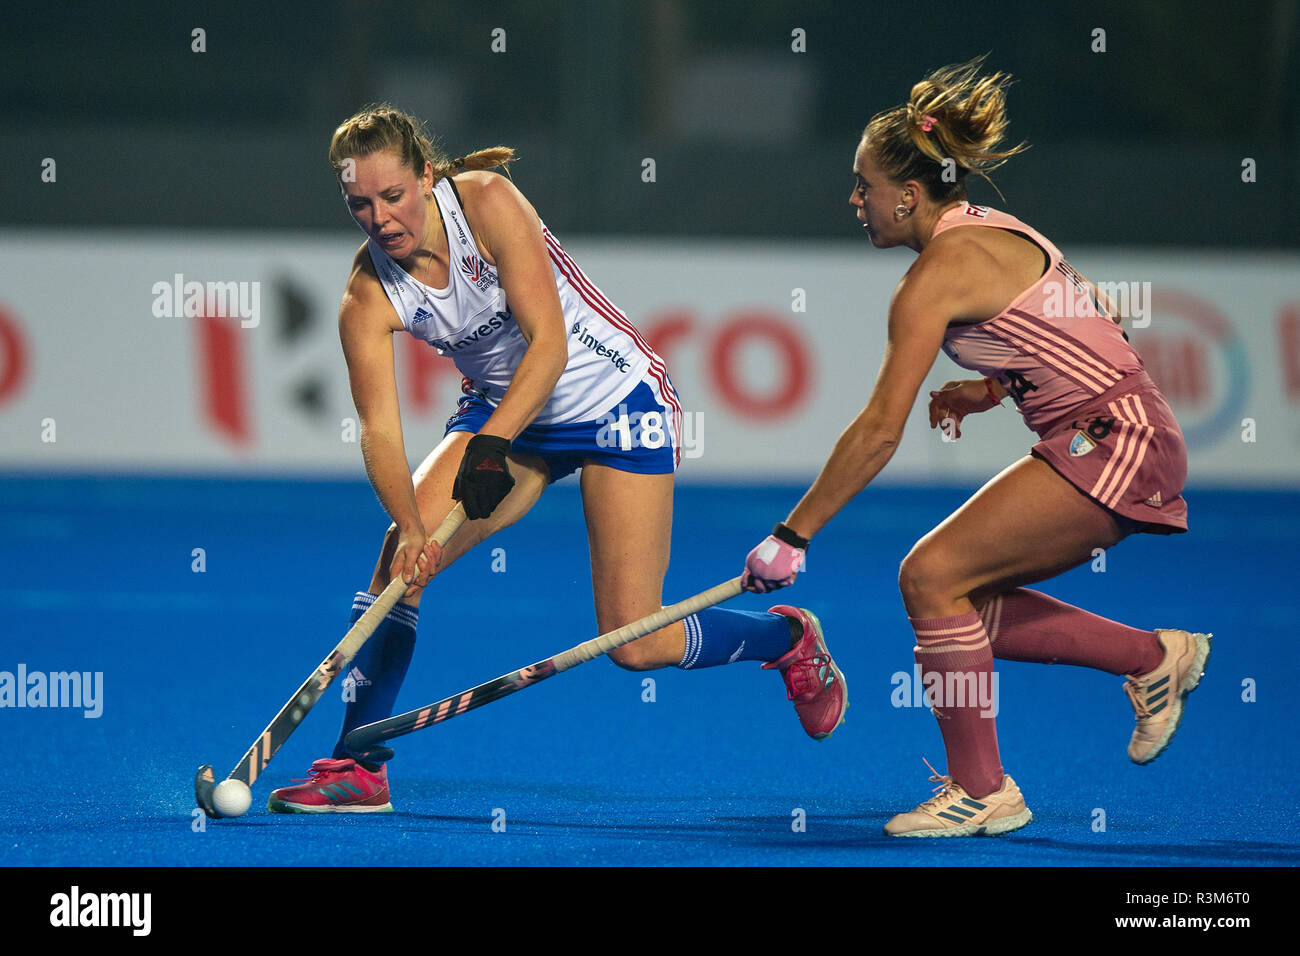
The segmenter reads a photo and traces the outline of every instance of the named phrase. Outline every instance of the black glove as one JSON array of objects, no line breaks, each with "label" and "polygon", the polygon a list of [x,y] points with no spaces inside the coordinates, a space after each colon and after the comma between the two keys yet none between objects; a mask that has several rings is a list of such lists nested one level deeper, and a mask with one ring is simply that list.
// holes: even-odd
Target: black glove
[{"label": "black glove", "polygon": [[515,482],[508,469],[507,456],[512,443],[503,437],[478,434],[469,440],[453,486],[452,497],[463,502],[467,517],[471,519],[487,518],[508,494]]}]

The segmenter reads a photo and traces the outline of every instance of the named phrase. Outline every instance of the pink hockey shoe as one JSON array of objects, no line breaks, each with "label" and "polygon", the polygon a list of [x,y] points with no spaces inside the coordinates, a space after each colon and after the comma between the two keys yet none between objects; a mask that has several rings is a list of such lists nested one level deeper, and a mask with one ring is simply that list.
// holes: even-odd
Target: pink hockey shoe
[{"label": "pink hockey shoe", "polygon": [[763,669],[779,669],[786,683],[788,699],[792,701],[804,730],[816,740],[827,739],[843,721],[848,705],[847,690],[843,674],[835,664],[827,648],[820,623],[812,612],[785,605],[772,606],[769,611],[794,619],[802,625],[803,635],[792,650],[777,660],[762,664]]},{"label": "pink hockey shoe", "polygon": [[378,771],[370,771],[352,758],[336,759],[318,759],[312,764],[309,778],[305,778],[300,785],[273,790],[268,800],[268,810],[277,813],[340,813],[391,812],[393,808],[390,799],[385,765],[381,764]]}]

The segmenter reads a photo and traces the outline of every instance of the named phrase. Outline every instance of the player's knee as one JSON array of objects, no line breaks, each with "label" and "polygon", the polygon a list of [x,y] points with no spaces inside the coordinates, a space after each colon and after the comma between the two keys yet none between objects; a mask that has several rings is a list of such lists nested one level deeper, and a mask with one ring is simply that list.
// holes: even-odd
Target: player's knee
[{"label": "player's knee", "polygon": [[950,563],[944,557],[939,549],[919,541],[900,564],[898,586],[905,603],[909,608],[945,593],[950,579]]},{"label": "player's knee", "polygon": [[[617,666],[627,670],[640,671],[654,670],[678,664],[682,658],[684,629],[681,624],[671,624],[632,642],[613,649],[607,654]],[[657,609],[650,606],[632,604],[619,614],[598,614],[598,624],[602,633],[607,634],[621,627],[643,619]]]},{"label": "player's knee", "polygon": [[643,647],[638,647],[638,641],[610,651],[608,655],[613,662],[621,668],[631,671],[641,671],[657,669],[664,665]]},{"label": "player's knee", "polygon": [[[611,650],[608,656],[621,668],[632,671],[642,671],[658,669],[664,666],[662,640],[664,632],[658,631],[640,639]],[[617,628],[643,617],[646,612],[639,614],[631,612],[611,617],[603,616],[600,624],[602,633],[607,633]]]}]

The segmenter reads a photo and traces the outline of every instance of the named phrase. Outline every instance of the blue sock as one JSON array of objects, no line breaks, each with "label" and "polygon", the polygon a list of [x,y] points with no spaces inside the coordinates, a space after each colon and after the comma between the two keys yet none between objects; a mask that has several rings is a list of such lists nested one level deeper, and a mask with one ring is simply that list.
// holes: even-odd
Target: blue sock
[{"label": "blue sock", "polygon": [[[344,681],[349,683],[354,698],[347,703],[341,732],[333,753],[335,760],[350,756],[344,742],[347,734],[353,729],[391,716],[396,697],[412,660],[419,610],[399,603],[387,615],[348,666]],[[349,622],[354,624],[374,602],[376,595],[365,592],[357,592]]]},{"label": "blue sock", "polygon": [[752,612],[727,609],[709,608],[685,619],[686,635],[685,653],[678,667],[684,670],[714,666],[744,660],[773,661],[791,651],[791,635],[788,617],[770,612]]}]

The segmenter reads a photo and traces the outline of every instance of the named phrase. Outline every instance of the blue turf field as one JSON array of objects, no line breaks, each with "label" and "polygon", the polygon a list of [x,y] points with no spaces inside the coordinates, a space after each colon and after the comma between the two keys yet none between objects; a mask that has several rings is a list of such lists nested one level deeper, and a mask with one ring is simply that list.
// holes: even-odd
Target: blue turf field
[{"label": "blue turf field", "polygon": [[[27,768],[0,802],[0,865],[669,864],[736,865],[1294,865],[1300,861],[1300,829],[1284,777],[1295,764],[1296,604],[1289,564],[1300,512],[1297,493],[1188,492],[1192,533],[1174,539],[1140,536],[1111,549],[1104,574],[1084,567],[1041,587],[1058,597],[1137,626],[1181,626],[1217,634],[1210,665],[1171,750],[1147,768],[1131,766],[1124,753],[1133,718],[1119,678],[1079,669],[998,662],[1002,761],[1020,785],[1037,822],[1013,835],[989,839],[902,842],[881,835],[883,821],[930,795],[923,755],[942,770],[943,746],[928,710],[891,706],[891,674],[912,669],[911,637],[896,589],[896,568],[911,543],[959,504],[972,489],[870,489],[816,539],[808,573],[778,597],[817,611],[848,682],[852,709],[832,741],[817,744],[804,737],[777,677],[750,663],[693,672],[629,673],[603,659],[398,743],[390,770],[396,814],[359,817],[273,816],[264,811],[268,790],[299,776],[333,744],[343,708],[335,686],[272,763],[247,816],[192,830],[192,774],[201,762],[225,774],[287,697],[344,633],[352,593],[367,580],[386,520],[365,483],[11,478],[0,480],[0,597],[8,614],[0,670],[104,672],[103,715],[92,720],[73,710],[0,709],[5,765]],[[570,480],[551,489],[529,517],[442,576],[425,599],[414,665],[398,703],[403,710],[441,698],[595,635],[578,489]],[[798,489],[679,488],[675,540],[664,598],[673,602],[735,575],[746,552],[797,499]],[[762,610],[774,601],[744,594],[729,606]],[[492,572],[492,546],[505,548],[506,572]],[[205,549],[206,572],[191,571],[194,548]],[[655,679],[655,702],[642,701],[645,677]],[[1257,702],[1242,701],[1245,680],[1256,682]],[[806,813],[806,832],[791,829],[796,809]],[[493,811],[504,811],[505,832],[492,830]]]}]

